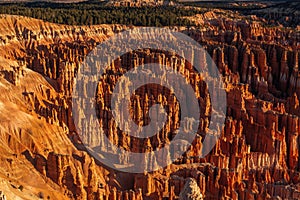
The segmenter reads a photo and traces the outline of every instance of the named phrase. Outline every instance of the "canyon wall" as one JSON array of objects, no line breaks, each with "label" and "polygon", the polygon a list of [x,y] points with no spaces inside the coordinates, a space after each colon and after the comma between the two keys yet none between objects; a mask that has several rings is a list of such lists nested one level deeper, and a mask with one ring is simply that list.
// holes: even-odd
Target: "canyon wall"
[{"label": "canyon wall", "polygon": [[[296,30],[262,26],[261,19],[254,17],[250,20],[231,12],[217,10],[203,15],[199,22],[200,28],[173,27],[198,41],[209,53],[223,76],[227,98],[226,120],[220,139],[210,154],[203,158],[198,157],[210,118],[210,96],[219,94],[209,94],[204,80],[184,59],[166,52],[148,49],[129,52],[112,62],[99,82],[95,96],[97,104],[97,113],[105,133],[111,141],[127,150],[139,152],[150,151],[170,143],[178,126],[180,104],[175,96],[165,88],[150,84],[140,88],[132,97],[131,116],[136,123],[145,124],[149,123],[148,111],[152,104],[161,103],[168,112],[167,124],[156,136],[142,140],[128,136],[117,127],[113,120],[109,104],[112,92],[119,78],[129,70],[142,64],[155,63],[171,66],[185,76],[196,92],[201,111],[199,132],[188,152],[168,167],[154,172],[141,174],[129,174],[116,171],[104,166],[88,154],[76,130],[72,116],[72,96],[74,79],[81,64],[85,58],[98,44],[114,34],[126,29],[133,28],[119,25],[106,25],[86,27],[75,27],[58,25],[27,18],[12,16],[3,16],[0,20],[3,27],[0,33],[1,48],[0,55],[1,62],[0,69],[0,111],[1,156],[0,176],[11,183],[4,194],[9,198],[15,195],[21,196],[25,199],[37,199],[41,196],[52,199],[131,199],[135,200],[148,199],[186,199],[188,195],[196,199],[300,199],[299,182],[299,110],[300,80],[298,75],[299,51],[299,39]],[[79,113],[83,106],[76,107]],[[89,120],[82,121],[88,125]],[[75,105],[83,105],[80,101]],[[154,164],[147,159],[148,164]]]}]

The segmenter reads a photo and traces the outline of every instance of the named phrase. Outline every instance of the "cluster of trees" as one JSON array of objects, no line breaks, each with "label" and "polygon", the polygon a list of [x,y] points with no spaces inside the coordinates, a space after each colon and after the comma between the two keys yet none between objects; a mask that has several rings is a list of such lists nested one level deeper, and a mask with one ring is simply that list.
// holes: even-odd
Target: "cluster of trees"
[{"label": "cluster of trees", "polygon": [[[255,9],[261,9],[261,7],[260,5],[255,3],[255,1],[234,1],[236,0],[218,1],[217,0],[213,1],[206,0],[204,1],[198,1],[192,2],[194,1],[180,3],[186,6],[191,6],[205,8],[209,8],[211,9],[216,8],[228,10],[239,11],[249,11]],[[248,2],[250,3],[246,6],[242,5],[246,3]],[[259,1],[258,2],[259,4]]]},{"label": "cluster of trees", "polygon": [[4,4],[0,5],[0,13],[5,14],[10,14],[26,16],[44,20],[51,22],[72,25],[83,25],[106,24],[120,24],[142,26],[176,26],[174,25],[189,26],[194,24],[188,20],[181,17],[185,16],[191,16],[203,12],[198,9],[186,9],[178,7],[167,6],[157,7],[108,7],[100,3],[81,3],[67,4],[45,3],[24,3],[22,4]]}]

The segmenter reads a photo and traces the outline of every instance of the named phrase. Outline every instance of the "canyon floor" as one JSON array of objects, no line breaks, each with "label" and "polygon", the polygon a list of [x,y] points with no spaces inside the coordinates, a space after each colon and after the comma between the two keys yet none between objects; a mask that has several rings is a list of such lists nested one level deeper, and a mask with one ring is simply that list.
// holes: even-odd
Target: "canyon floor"
[{"label": "canyon floor", "polygon": [[[178,26],[169,28],[186,34],[203,46],[210,55],[222,75],[227,101],[227,112],[218,114],[226,116],[225,125],[220,131],[221,137],[211,152],[203,158],[196,157],[202,149],[202,142],[209,124],[211,110],[210,99],[221,94],[216,93],[208,94],[207,87],[203,80],[190,65],[181,58],[167,52],[145,49],[129,52],[114,60],[99,82],[96,93],[97,113],[105,132],[114,144],[119,145],[130,151],[145,151],[159,148],[170,143],[178,126],[178,101],[168,90],[155,86],[147,85],[135,93],[132,98],[133,106],[131,115],[136,123],[145,123],[149,121],[147,113],[152,104],[161,103],[168,111],[168,123],[158,135],[149,139],[138,139],[130,137],[118,129],[111,116],[110,100],[112,91],[118,80],[125,72],[141,64],[154,63],[171,66],[185,76],[196,92],[201,111],[199,133],[186,153],[172,164],[162,169],[147,173],[127,173],[114,170],[97,161],[85,148],[77,132],[73,119],[72,91],[76,73],[88,54],[97,46],[117,33],[138,27],[114,24],[110,25],[73,26],[51,23],[32,18],[13,15],[0,15],[0,180],[0,199],[104,199],[114,200],[181,199],[300,199],[300,162],[299,158],[300,132],[300,86],[299,63],[300,33],[299,28],[278,24],[268,25],[262,9],[260,15],[243,15],[234,11],[218,9],[211,9],[204,13],[186,17],[198,25],[186,27]],[[79,102],[76,109],[80,112],[84,105]],[[289,20],[276,15],[288,25]],[[82,122],[89,127],[89,119]],[[145,160],[145,164],[152,164],[150,160]]]}]

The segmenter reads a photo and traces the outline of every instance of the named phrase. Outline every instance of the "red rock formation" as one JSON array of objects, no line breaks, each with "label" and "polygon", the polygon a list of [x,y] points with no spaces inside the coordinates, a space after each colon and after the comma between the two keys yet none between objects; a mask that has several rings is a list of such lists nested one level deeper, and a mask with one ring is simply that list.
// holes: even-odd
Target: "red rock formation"
[{"label": "red rock formation", "polygon": [[[297,39],[288,37],[287,30],[262,27],[255,19],[248,21],[239,15],[237,22],[223,15],[221,10],[219,14],[211,13],[201,16],[206,29],[179,29],[195,38],[211,55],[223,76],[226,83],[227,103],[226,123],[220,139],[210,154],[200,160],[198,156],[202,149],[203,133],[209,125],[210,99],[214,94],[209,95],[205,84],[188,63],[168,52],[149,50],[139,50],[128,53],[115,60],[99,82],[96,96],[98,115],[105,132],[113,143],[131,151],[140,152],[150,151],[169,143],[178,127],[180,105],[175,96],[167,89],[154,85],[149,85],[139,88],[133,96],[131,114],[134,121],[141,124],[149,122],[148,110],[154,103],[161,103],[168,111],[167,124],[159,134],[147,140],[140,140],[131,137],[119,130],[111,117],[109,103],[111,94],[118,80],[126,71],[141,64],[155,62],[171,66],[187,77],[189,82],[197,93],[201,110],[199,133],[188,152],[170,166],[152,173],[138,174],[128,174],[111,170],[105,167],[86,152],[77,134],[72,118],[72,109],[71,98],[73,83],[80,64],[88,53],[99,43],[114,33],[127,28],[122,26],[113,26],[75,27],[54,25],[36,20],[8,16],[0,21],[8,26],[0,34],[2,43],[0,57],[3,62],[0,67],[0,111],[1,157],[0,175],[16,185],[23,183],[25,192],[16,195],[25,195],[31,189],[37,195],[39,188],[31,179],[47,188],[43,192],[52,199],[131,199],[135,200],[150,199],[176,199],[201,194],[207,199],[300,199],[299,184],[299,111],[300,79],[298,80],[298,49],[285,44]],[[85,102],[78,102],[76,109],[79,113]],[[81,88],[86,94],[97,89]],[[15,191],[11,187],[4,195],[10,195]],[[144,164],[156,164],[145,159]],[[127,158],[120,157],[120,161],[127,162]],[[20,33],[24,35],[23,40],[17,37]],[[19,179],[20,171],[24,174]],[[216,15],[218,20],[211,19]],[[203,58],[203,64],[208,62]]]}]

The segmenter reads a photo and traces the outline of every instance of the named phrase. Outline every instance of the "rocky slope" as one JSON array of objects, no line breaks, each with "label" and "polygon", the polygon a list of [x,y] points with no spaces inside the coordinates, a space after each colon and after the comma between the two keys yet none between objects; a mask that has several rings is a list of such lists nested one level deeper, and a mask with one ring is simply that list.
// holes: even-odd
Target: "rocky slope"
[{"label": "rocky slope", "polygon": [[284,2],[278,3],[277,4],[270,6],[267,7],[263,9],[254,9],[250,11],[250,13],[255,14],[268,20],[269,25],[275,25],[275,26],[279,24],[281,25],[295,27],[300,24],[299,23],[300,7],[300,3],[296,1],[288,1]]},{"label": "rocky slope", "polygon": [[[176,28],[192,37],[207,49],[223,76],[226,83],[227,101],[226,121],[221,138],[211,153],[203,159],[197,157],[202,147],[203,134],[199,134],[189,151],[183,157],[164,169],[152,173],[136,174],[121,173],[103,166],[86,152],[79,139],[72,119],[71,94],[76,71],[85,57],[95,46],[115,33],[132,27],[117,25],[107,25],[84,27],[75,27],[52,24],[33,19],[14,16],[1,16],[0,47],[0,93],[0,121],[1,147],[0,182],[2,193],[9,199],[37,199],[42,198],[49,199],[179,199],[226,199],[300,199],[299,182],[299,109],[300,81],[298,73],[300,33],[293,29],[284,29],[276,27],[263,27],[260,19],[253,16],[249,19],[229,12],[212,11],[203,15],[199,21],[200,28]],[[161,103],[169,109],[169,125],[155,137],[141,142],[127,136],[120,132],[109,116],[110,112],[108,97],[121,74],[140,64],[151,62],[170,64],[175,61],[174,68],[179,69],[188,79],[197,93],[201,107],[201,132],[209,125],[210,107],[206,86],[189,65],[180,59],[165,52],[158,52],[151,50],[141,50],[127,53],[114,62],[109,71],[98,87],[97,94],[98,114],[107,133],[113,142],[133,151],[146,151],[168,143],[172,138],[172,133],[177,128],[178,114],[178,103],[168,91],[158,87],[145,86],[133,96],[136,108],[131,113],[136,122],[147,123],[148,118],[144,108],[149,108],[151,104]]]}]

